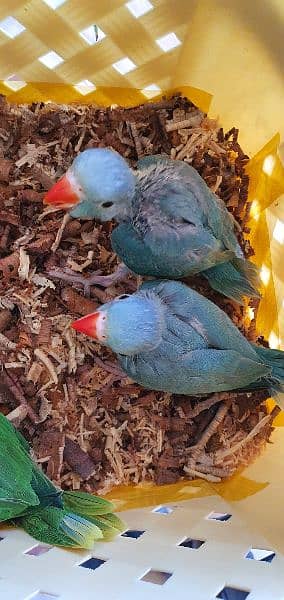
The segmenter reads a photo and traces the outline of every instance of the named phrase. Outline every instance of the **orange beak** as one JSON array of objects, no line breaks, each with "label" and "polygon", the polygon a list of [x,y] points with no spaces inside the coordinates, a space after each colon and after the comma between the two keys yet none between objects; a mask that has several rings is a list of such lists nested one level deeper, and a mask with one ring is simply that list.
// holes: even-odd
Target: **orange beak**
[{"label": "orange beak", "polygon": [[44,198],[43,203],[49,205],[67,210],[75,206],[79,202],[80,198],[74,190],[69,180],[65,175],[56,183],[52,187],[47,193]]},{"label": "orange beak", "polygon": [[97,324],[100,313],[98,312],[94,312],[83,317],[75,321],[70,326],[77,331],[84,334],[97,340],[98,338]]}]

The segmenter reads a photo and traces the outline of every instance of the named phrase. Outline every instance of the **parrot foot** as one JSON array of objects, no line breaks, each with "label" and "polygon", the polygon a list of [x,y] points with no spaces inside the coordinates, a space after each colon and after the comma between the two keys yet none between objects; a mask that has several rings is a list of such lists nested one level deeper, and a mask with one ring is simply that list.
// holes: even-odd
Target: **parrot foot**
[{"label": "parrot foot", "polygon": [[84,295],[88,297],[90,296],[90,290],[91,286],[96,285],[106,288],[125,279],[130,274],[129,270],[122,262],[112,274],[106,276],[100,275],[101,271],[96,271],[88,277],[83,276],[78,274],[74,274],[72,270],[67,268],[63,270],[56,268],[51,269],[48,271],[48,275],[54,278],[76,285],[78,284],[83,286],[84,291]]},{"label": "parrot foot", "polygon": [[105,288],[109,287],[118,282],[125,280],[131,272],[122,262],[112,274],[106,276],[100,275],[99,276],[98,272],[92,274],[87,280],[88,289],[93,285],[98,285]]}]

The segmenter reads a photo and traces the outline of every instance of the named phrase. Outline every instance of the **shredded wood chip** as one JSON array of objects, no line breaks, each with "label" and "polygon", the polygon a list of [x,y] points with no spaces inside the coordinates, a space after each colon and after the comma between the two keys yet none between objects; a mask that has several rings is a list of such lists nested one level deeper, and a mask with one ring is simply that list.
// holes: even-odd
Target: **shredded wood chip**
[{"label": "shredded wood chip", "polygon": [[20,263],[18,269],[19,278],[22,280],[28,280],[29,276],[30,260],[29,256],[26,252],[21,246],[19,250]]},{"label": "shredded wood chip", "polygon": [[51,377],[52,381],[56,384],[58,383],[58,379],[56,371],[52,363],[46,354],[45,354],[43,350],[36,348],[34,351],[35,356],[42,362],[48,371]]},{"label": "shredded wood chip", "polygon": [[45,289],[47,288],[56,289],[56,287],[52,281],[46,277],[42,275],[35,273],[31,278],[32,283],[33,283],[37,286]]},{"label": "shredded wood chip", "polygon": [[7,419],[11,422],[12,422],[14,426],[18,428],[19,427],[21,422],[26,418],[28,413],[28,407],[22,404],[6,415]]},{"label": "shredded wood chip", "polygon": [[66,226],[71,220],[69,213],[65,213],[65,214],[63,217],[62,222],[58,231],[54,242],[51,247],[52,252],[55,252],[59,246],[61,241],[64,230]]},{"label": "shredded wood chip", "polygon": [[[136,291],[139,278],[132,277],[112,288],[91,287],[91,298],[85,298],[83,290],[89,274],[94,271],[107,275],[114,271],[117,260],[109,240],[114,224],[74,219],[67,221],[60,209],[42,208],[44,193],[70,166],[77,152],[92,147],[113,147],[135,168],[138,157],[154,154],[162,154],[183,160],[197,169],[209,187],[223,199],[234,220],[234,225],[245,256],[251,256],[253,251],[243,232],[248,233],[250,204],[247,200],[249,180],[245,170],[248,159],[238,144],[238,131],[234,128],[227,132],[184,97],[177,96],[133,108],[101,109],[95,106],[76,106],[36,103],[32,106],[11,106],[4,100],[0,133],[3,157],[0,201],[0,357],[2,368],[0,375],[0,410],[9,413],[34,447],[37,458],[56,483],[69,489],[82,489],[106,494],[114,485],[153,482],[158,484],[173,483],[184,477],[219,481],[230,476],[240,467],[254,460],[271,436],[273,415],[268,418],[266,406],[262,403],[267,397],[266,390],[232,393],[228,402],[222,394],[212,394],[203,399],[146,391],[132,381],[122,372],[110,351],[81,336],[76,336],[70,328],[70,322],[81,315],[87,314],[117,295]],[[219,305],[250,340],[259,343],[255,329],[258,302],[240,306],[214,292],[200,275],[187,283]],[[66,437],[73,443],[73,455],[67,459],[63,454]],[[74,286],[76,272],[82,283]],[[65,278],[56,279],[57,272],[65,273]]]},{"label": "shredded wood chip", "polygon": [[185,466],[184,471],[193,478],[197,478],[204,479],[210,482],[216,483],[221,482],[221,477],[216,476],[211,474],[202,472],[192,468]]},{"label": "shredded wood chip", "polygon": [[27,374],[27,379],[28,381],[32,381],[34,384],[38,382],[41,376],[43,370],[43,366],[39,363],[40,362],[34,361],[31,365],[29,370]]},{"label": "shredded wood chip", "polygon": [[2,347],[7,349],[8,350],[15,350],[17,346],[14,342],[10,341],[4,334],[0,333],[0,348]]}]

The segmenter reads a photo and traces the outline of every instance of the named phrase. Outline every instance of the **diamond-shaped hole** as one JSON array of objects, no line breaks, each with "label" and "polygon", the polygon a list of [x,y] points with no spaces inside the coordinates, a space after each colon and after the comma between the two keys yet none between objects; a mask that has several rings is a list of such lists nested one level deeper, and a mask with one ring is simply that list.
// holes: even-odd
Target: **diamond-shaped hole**
[{"label": "diamond-shaped hole", "polygon": [[180,547],[184,547],[194,549],[196,550],[200,548],[205,542],[204,540],[193,539],[191,538],[187,538],[184,540],[179,544],[177,545]]},{"label": "diamond-shaped hole", "polygon": [[55,68],[65,60],[58,54],[54,51],[52,50],[38,58],[38,60],[48,68],[50,69],[54,69]]},{"label": "diamond-shaped hole", "polygon": [[42,591],[39,591],[34,594],[35,595],[29,596],[30,597],[26,600],[52,600],[59,599],[60,597],[59,595],[46,592]]},{"label": "diamond-shaped hole", "polygon": [[157,585],[164,585],[168,579],[172,576],[172,573],[168,572],[150,569],[150,570],[146,572],[144,576],[140,578],[140,581],[151,583]]},{"label": "diamond-shaped hole", "polygon": [[122,537],[124,537],[137,539],[140,538],[145,532],[145,530],[128,530],[121,534]]},{"label": "diamond-shaped hole", "polygon": [[79,564],[78,566],[92,570],[96,570],[98,568],[106,562],[107,561],[96,557],[92,557]]},{"label": "diamond-shaped hole", "polygon": [[24,552],[25,555],[36,556],[38,556],[37,557],[47,553],[48,552],[52,549],[52,546],[37,544],[39,545],[36,545]]},{"label": "diamond-shaped hole", "polygon": [[178,38],[174,32],[171,32],[156,40],[156,42],[164,52],[167,52],[181,44],[181,40]]},{"label": "diamond-shaped hole", "polygon": [[246,553],[245,558],[247,559],[264,562],[271,563],[277,554],[274,551],[270,550],[254,548],[252,548]]},{"label": "diamond-shaped hole", "polygon": [[120,73],[122,75],[123,75],[135,69],[136,65],[132,60],[127,57],[125,57],[112,65],[114,69]]},{"label": "diamond-shaped hole", "polygon": [[126,3],[126,6],[135,18],[138,18],[143,15],[147,13],[154,8],[152,4],[147,0],[130,0],[130,1]]},{"label": "diamond-shaped hole", "polygon": [[54,10],[55,10],[61,6],[61,5],[65,3],[66,0],[44,0],[44,1],[48,6]]},{"label": "diamond-shaped hole", "polygon": [[173,512],[173,508],[172,508],[169,506],[165,506],[161,505],[163,506],[159,506],[154,509],[153,510],[152,512],[164,515],[169,515]]},{"label": "diamond-shaped hole", "polygon": [[20,77],[15,74],[11,75],[7,78],[7,79],[3,81],[4,85],[15,92],[18,91],[27,85],[27,83],[19,78]]},{"label": "diamond-shaped hole", "polygon": [[232,515],[228,513],[224,513],[212,512],[206,518],[209,520],[214,520],[223,522],[227,521],[231,519]]},{"label": "diamond-shaped hole", "polygon": [[98,26],[96,31],[94,25],[92,25],[79,32],[79,34],[89,45],[93,45],[97,42],[99,42],[106,37],[106,35]]},{"label": "diamond-shaped hole", "polygon": [[161,88],[156,84],[155,85],[154,83],[147,86],[141,90],[142,94],[146,97],[150,99],[156,96],[161,92]]},{"label": "diamond-shaped hole", "polygon": [[0,542],[4,540],[6,538],[1,536],[0,537]]},{"label": "diamond-shaped hole", "polygon": [[86,79],[79,82],[78,84],[74,85],[74,87],[80,94],[85,95],[86,95],[94,91],[96,88],[95,84],[92,82]]},{"label": "diamond-shaped hole", "polygon": [[25,27],[16,19],[12,16],[8,16],[0,22],[0,30],[7,36],[12,39],[16,37],[22,33],[24,30],[25,32]]},{"label": "diamond-shaped hole", "polygon": [[225,586],[219,593],[216,598],[222,600],[244,600],[248,597],[250,592],[248,591],[243,590],[235,588],[229,586]]}]

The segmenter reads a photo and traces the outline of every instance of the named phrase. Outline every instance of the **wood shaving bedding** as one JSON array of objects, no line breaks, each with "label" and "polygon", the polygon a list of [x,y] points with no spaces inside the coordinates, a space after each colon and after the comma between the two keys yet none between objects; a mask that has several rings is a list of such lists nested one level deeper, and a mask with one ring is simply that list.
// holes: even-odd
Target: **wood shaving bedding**
[{"label": "wood shaving bedding", "polygon": [[[182,477],[219,481],[232,475],[240,466],[248,464],[262,451],[272,432],[272,422],[277,409],[269,416],[264,402],[268,395],[267,391],[214,394],[202,399],[147,391],[131,381],[121,370],[111,352],[89,340],[80,341],[68,327],[72,320],[95,310],[101,304],[119,294],[133,292],[137,286],[136,277],[106,290],[91,286],[91,298],[84,298],[81,285],[76,290],[67,279],[60,282],[51,274],[64,267],[83,275],[95,270],[106,275],[114,270],[117,259],[111,250],[110,237],[114,224],[74,220],[57,210],[42,209],[43,193],[69,168],[76,153],[87,148],[110,146],[122,154],[134,168],[137,159],[148,154],[166,153],[173,158],[183,159],[197,169],[210,188],[222,198],[239,225],[238,238],[247,258],[254,254],[246,235],[250,204],[247,200],[248,178],[244,170],[248,160],[238,143],[238,131],[233,127],[228,133],[184,97],[177,95],[171,98],[129,109],[115,107],[103,109],[95,106],[73,106],[37,103],[13,107],[0,95],[1,128],[0,133],[0,327],[0,411],[7,415],[32,443],[36,457],[51,478],[62,487],[105,493],[116,485],[151,481],[159,484],[176,482]],[[186,279],[188,283],[219,305],[251,341],[257,341],[255,325],[258,301],[252,300],[242,307],[215,292],[201,276]]]}]

